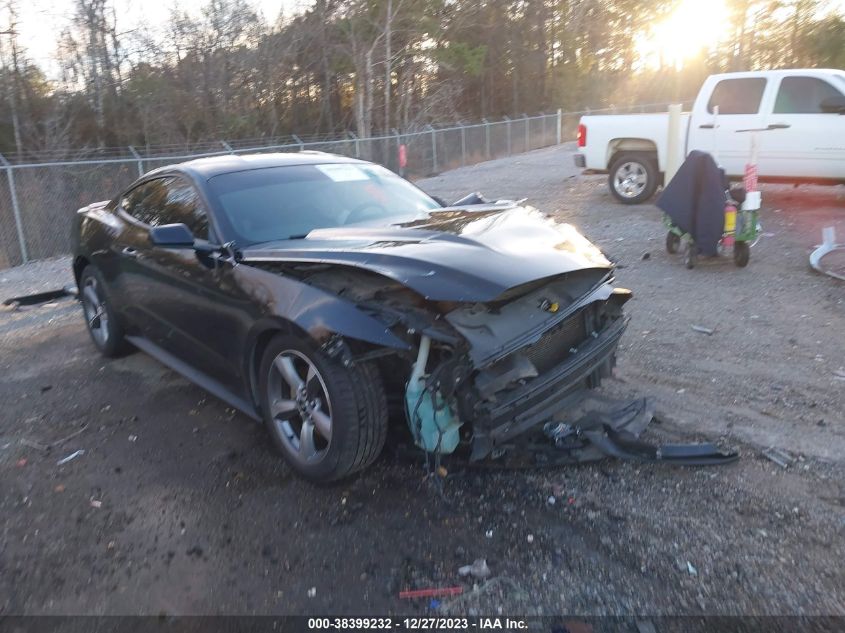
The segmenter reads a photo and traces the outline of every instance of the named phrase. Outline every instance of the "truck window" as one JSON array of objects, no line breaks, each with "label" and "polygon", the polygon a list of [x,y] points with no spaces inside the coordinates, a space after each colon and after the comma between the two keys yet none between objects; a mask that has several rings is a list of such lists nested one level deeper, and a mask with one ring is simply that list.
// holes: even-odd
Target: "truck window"
[{"label": "truck window", "polygon": [[774,113],[783,114],[813,114],[822,113],[821,104],[825,99],[842,96],[832,85],[816,77],[784,77],[781,82],[774,108]]},{"label": "truck window", "polygon": [[708,112],[714,113],[714,106],[719,106],[719,114],[758,114],[767,79],[763,78],[737,78],[735,79],[725,79],[718,82],[714,89],[708,104]]}]

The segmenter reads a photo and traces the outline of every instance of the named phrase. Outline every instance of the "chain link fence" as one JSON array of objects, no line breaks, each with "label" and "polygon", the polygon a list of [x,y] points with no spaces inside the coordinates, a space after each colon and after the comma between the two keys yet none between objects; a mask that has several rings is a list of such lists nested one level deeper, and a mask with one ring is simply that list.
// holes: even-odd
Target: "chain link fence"
[{"label": "chain link fence", "polygon": [[[19,157],[0,157],[0,239],[0,269],[69,253],[72,216],[76,209],[96,201],[107,199],[126,189],[139,176],[155,168],[204,156],[261,152],[291,152],[316,150],[374,161],[411,179],[435,174],[453,168],[549,146],[572,139],[580,116],[591,112],[559,112],[469,124],[461,122],[450,126],[429,126],[409,132],[393,131],[369,138],[359,138],[350,132],[342,138],[304,140],[296,136],[279,143],[277,139],[252,139],[206,143],[187,152],[175,146],[138,149],[130,147],[123,151],[105,150],[96,157],[80,160],[24,161]],[[623,108],[609,108],[592,112],[643,112],[664,110],[667,104],[649,104]],[[404,169],[399,164],[400,146],[404,146],[407,160]]]}]

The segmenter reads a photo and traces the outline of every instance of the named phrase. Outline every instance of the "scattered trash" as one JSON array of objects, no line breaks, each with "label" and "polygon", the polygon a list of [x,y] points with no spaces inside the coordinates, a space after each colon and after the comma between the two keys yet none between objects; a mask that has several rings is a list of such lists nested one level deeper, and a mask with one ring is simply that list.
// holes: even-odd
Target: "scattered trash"
[{"label": "scattered trash", "polygon": [[845,381],[845,369],[841,368],[838,369],[833,372],[834,378],[834,379],[838,380],[842,380]]},{"label": "scattered trash", "polygon": [[316,597],[317,592],[316,587],[310,587],[312,588],[308,589],[307,594],[308,598],[312,598]]},{"label": "scattered trash", "polygon": [[85,452],[82,448],[57,461],[57,465],[60,466],[65,464],[85,454]]},{"label": "scattered trash", "polygon": [[63,492],[65,489],[65,485],[63,484],[59,484],[54,487],[54,492],[59,493]]},{"label": "scattered trash", "polygon": [[448,471],[445,467],[441,465],[437,469],[437,474],[442,478],[446,478]]},{"label": "scattered trash", "polygon": [[784,451],[771,447],[762,452],[763,456],[785,469],[787,468],[795,462],[795,458]]},{"label": "scattered trash", "polygon": [[34,449],[44,451],[50,447],[39,443],[35,441],[24,438],[20,439],[20,444]]},{"label": "scattered trash", "polygon": [[441,605],[441,601],[436,599],[432,599],[429,604],[429,608],[433,610],[437,610],[440,606]]},{"label": "scattered trash", "polygon": [[534,542],[534,538],[533,534],[528,534],[527,537],[527,541],[529,544]]},{"label": "scattered trash", "polygon": [[705,334],[709,336],[713,334],[716,331],[713,329],[698,325],[691,325],[691,329],[697,332]]},{"label": "scattered trash", "polygon": [[556,497],[552,495],[548,497],[547,502],[548,505],[555,505],[556,503]]},{"label": "scattered trash", "polygon": [[91,507],[96,508],[98,509],[102,507],[102,501],[93,499],[91,499],[90,502]]},{"label": "scattered trash", "polygon": [[[433,588],[399,591],[399,599],[411,599],[427,597],[435,597],[459,595],[463,593],[463,586],[453,586],[455,587]],[[316,593],[316,589],[312,589]]]},{"label": "scattered trash", "polygon": [[697,570],[688,560],[686,563],[688,573],[692,576],[697,576],[698,574]]},{"label": "scattered trash", "polygon": [[491,575],[491,571],[488,566],[486,560],[482,558],[476,560],[470,565],[461,566],[458,570],[458,574],[463,577],[470,576],[477,579],[483,580],[487,578]]},{"label": "scattered trash", "polygon": [[493,531],[494,530],[490,529],[485,532],[485,537],[488,538],[488,539],[493,537]]},{"label": "scattered trash", "polygon": [[21,458],[16,462],[17,467],[24,467],[27,465],[28,461],[26,458]]},{"label": "scattered trash", "polygon": [[128,436],[128,441],[133,443],[137,441],[138,437],[137,435],[132,434]]},{"label": "scattered trash", "polygon": [[641,260],[649,260],[651,255],[649,251],[644,251],[641,256]]}]

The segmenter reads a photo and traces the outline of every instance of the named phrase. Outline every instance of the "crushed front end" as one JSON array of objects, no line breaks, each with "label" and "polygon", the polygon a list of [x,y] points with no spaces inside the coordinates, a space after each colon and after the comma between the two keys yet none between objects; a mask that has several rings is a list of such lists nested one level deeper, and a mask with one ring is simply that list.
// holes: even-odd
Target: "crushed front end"
[{"label": "crushed front end", "polygon": [[456,371],[457,384],[454,393],[458,417],[471,425],[471,460],[485,458],[500,444],[574,406],[586,395],[587,390],[598,387],[602,378],[609,376],[615,364],[616,349],[627,324],[621,307],[631,296],[630,291],[612,287],[612,272],[605,269],[586,269],[566,274],[528,288],[516,288],[496,302],[462,306],[445,315],[445,319],[462,335],[468,345],[463,368]]}]

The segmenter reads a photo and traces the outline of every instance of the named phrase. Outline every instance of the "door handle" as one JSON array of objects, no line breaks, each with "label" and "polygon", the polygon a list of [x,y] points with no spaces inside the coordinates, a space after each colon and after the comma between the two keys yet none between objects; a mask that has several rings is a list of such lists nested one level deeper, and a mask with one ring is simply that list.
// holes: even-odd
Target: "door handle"
[{"label": "door handle", "polygon": [[137,257],[138,253],[137,249],[136,249],[132,247],[124,247],[121,252],[125,255],[129,257]]},{"label": "door handle", "polygon": [[714,124],[702,124],[698,127],[701,129],[714,129]]},{"label": "door handle", "polygon": [[769,124],[767,128],[769,130],[782,129],[786,129],[791,127],[791,125],[786,123],[775,123],[773,124]]}]

